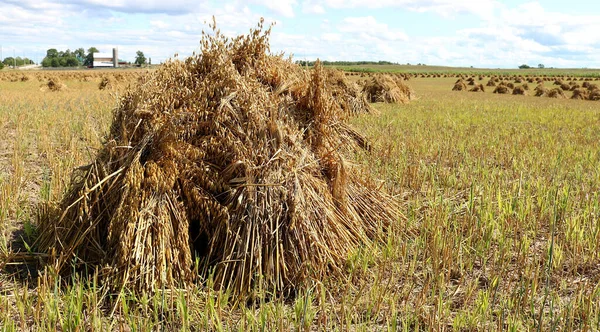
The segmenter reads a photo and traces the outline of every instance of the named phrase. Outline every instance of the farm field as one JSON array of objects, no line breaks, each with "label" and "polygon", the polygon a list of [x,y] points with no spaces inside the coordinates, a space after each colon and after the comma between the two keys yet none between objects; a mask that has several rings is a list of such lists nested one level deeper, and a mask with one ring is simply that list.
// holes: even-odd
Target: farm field
[{"label": "farm field", "polygon": [[[115,293],[100,285],[96,278],[63,280],[50,268],[38,274],[36,263],[46,257],[35,252],[36,218],[41,203],[59,201],[66,192],[73,168],[91,163],[110,128],[113,110],[123,89],[139,73],[94,73],[85,79],[81,72],[54,74],[39,71],[24,81],[0,80],[0,258],[0,326],[6,330],[44,329],[77,330],[394,330],[513,330],[595,331],[600,329],[600,150],[600,102],[492,93],[493,87],[482,93],[451,91],[457,78],[412,78],[407,82],[418,98],[407,104],[372,104],[378,114],[364,114],[351,119],[351,125],[371,141],[371,152],[358,153],[355,160],[368,168],[386,190],[401,202],[402,219],[386,231],[385,240],[370,247],[359,247],[348,259],[345,276],[321,280],[288,299],[237,304],[229,293],[212,290],[210,280],[191,289],[160,290],[152,294],[138,294],[125,289]],[[59,75],[65,87],[60,91],[48,91],[47,78],[35,79],[42,75]],[[103,76],[110,77],[112,84],[103,90],[98,90]],[[543,84],[551,89],[552,80]]]},{"label": "farm field", "polygon": [[339,65],[331,66],[342,70],[352,72],[379,73],[377,72],[390,73],[436,74],[468,74],[477,75],[481,74],[486,75],[538,75],[554,76],[573,75],[579,77],[596,77],[600,76],[600,72],[596,69],[578,68],[567,69],[565,68],[558,68],[554,69],[548,68],[512,69],[469,68],[467,67],[451,67],[427,65],[423,65],[385,64],[366,64],[362,65]]}]

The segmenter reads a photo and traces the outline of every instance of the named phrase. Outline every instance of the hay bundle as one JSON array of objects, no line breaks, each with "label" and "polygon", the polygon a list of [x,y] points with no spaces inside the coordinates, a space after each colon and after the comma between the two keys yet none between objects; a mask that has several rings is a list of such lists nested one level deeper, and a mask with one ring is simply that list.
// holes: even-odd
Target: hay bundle
[{"label": "hay bundle", "polygon": [[522,86],[517,86],[513,89],[512,94],[515,95],[528,95],[528,93],[526,89]]},{"label": "hay bundle", "polygon": [[534,95],[537,97],[540,97],[545,95],[548,93],[548,89],[543,86],[545,85],[542,84],[540,84],[534,89],[535,93]]},{"label": "hay bundle", "polygon": [[[347,80],[340,70],[325,69],[327,83],[329,90],[338,104],[339,108],[345,113],[348,114],[357,115],[363,113],[374,113],[375,111],[369,104],[358,83],[352,83]],[[396,81],[400,81],[398,78]]]},{"label": "hay bundle", "polygon": [[414,94],[410,88],[400,80],[394,79],[391,76],[379,74],[381,75],[376,75],[363,86],[363,92],[368,100],[371,102],[398,103],[408,103],[414,96]]},{"label": "hay bundle", "polygon": [[487,83],[486,86],[491,87],[495,87],[496,85],[495,81],[494,79],[490,79]]},{"label": "hay bundle", "polygon": [[76,269],[99,267],[104,282],[112,288],[124,286],[136,291],[151,291],[164,287],[185,286],[197,279],[193,266],[196,259],[200,262],[200,275],[213,274],[216,287],[228,288],[236,295],[253,295],[259,288],[275,295],[291,291],[310,280],[342,272],[349,253],[359,246],[368,245],[386,225],[400,218],[397,202],[378,188],[366,173],[345,159],[365,144],[362,136],[345,124],[346,112],[340,107],[342,95],[328,84],[327,72],[318,62],[310,72],[296,65],[289,59],[269,54],[268,31],[262,30],[262,23],[248,35],[227,40],[217,29],[212,35],[202,34],[201,53],[183,61],[171,61],[144,76],[142,82],[129,88],[120,99],[106,143],[92,164],[78,169],[73,175],[69,191],[57,207],[47,206],[40,215],[38,248],[47,253],[56,252],[55,268],[64,274]]},{"label": "hay bundle", "polygon": [[600,89],[596,89],[589,91],[588,89],[589,93],[588,100],[595,101],[599,101],[600,99]]},{"label": "hay bundle", "polygon": [[467,91],[467,86],[463,80],[461,79],[459,79],[454,85],[454,86],[452,89],[452,91]]},{"label": "hay bundle", "polygon": [[29,79],[29,76],[25,75],[22,75],[20,79],[21,82],[25,82],[29,81],[30,77]]},{"label": "hay bundle", "polygon": [[111,81],[107,76],[103,76],[98,86],[99,90],[103,90],[109,88],[111,88],[113,85]]},{"label": "hay bundle", "polygon": [[564,91],[570,91],[571,89],[571,85],[567,84],[568,83],[564,83],[560,85],[560,88]]},{"label": "hay bundle", "polygon": [[585,100],[589,99],[589,92],[587,89],[577,88],[573,90],[573,93],[571,99]]},{"label": "hay bundle", "polygon": [[510,94],[510,89],[505,85],[499,85],[494,89],[493,93],[502,94]]},{"label": "hay bundle", "polygon": [[580,89],[581,87],[580,85],[574,82],[572,82],[570,90],[573,91],[577,90],[575,89]]},{"label": "hay bundle", "polygon": [[552,89],[546,93],[546,96],[550,98],[566,99],[566,97],[562,89],[558,88],[554,88]]},{"label": "hay bundle", "polygon": [[485,92],[485,86],[484,88],[483,84],[478,84],[473,87],[473,88],[468,91],[471,92]]},{"label": "hay bundle", "polygon": [[66,88],[66,85],[62,83],[60,79],[57,77],[50,77],[45,85],[45,88],[47,88],[47,90],[55,92],[60,91]]}]

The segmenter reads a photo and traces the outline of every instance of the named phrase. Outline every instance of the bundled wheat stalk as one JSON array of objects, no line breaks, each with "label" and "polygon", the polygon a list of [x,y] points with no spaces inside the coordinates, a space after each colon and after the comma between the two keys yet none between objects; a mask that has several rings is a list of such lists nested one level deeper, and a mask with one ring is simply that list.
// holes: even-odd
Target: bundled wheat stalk
[{"label": "bundled wheat stalk", "polygon": [[364,84],[363,91],[366,95],[367,99],[371,102],[398,103],[407,103],[415,97],[413,90],[407,85],[406,85],[402,79],[383,74],[378,74]]},{"label": "bundled wheat stalk", "polygon": [[41,86],[40,90],[43,91],[50,91],[55,92],[63,90],[67,88],[67,86],[57,77],[50,77],[46,83]]},{"label": "bundled wheat stalk", "polygon": [[40,215],[39,249],[56,255],[55,268],[62,273],[90,266],[100,266],[104,281],[114,287],[126,286],[134,290],[150,291],[163,287],[180,287],[195,281],[199,275],[193,269],[195,260],[200,262],[200,276],[213,273],[216,284],[241,295],[249,295],[260,289],[279,294],[303,285],[306,281],[341,272],[351,250],[371,243],[380,230],[400,218],[397,202],[376,187],[367,174],[346,160],[349,153],[365,145],[363,137],[345,124],[344,119],[353,113],[370,111],[357,90],[340,83],[341,77],[325,70],[318,62],[312,70],[304,70],[281,55],[270,55],[268,40],[270,29],[264,30],[261,24],[248,35],[227,40],[215,27],[214,35],[204,34],[201,42],[202,52],[183,61],[171,61],[144,77],[124,94],[115,112],[108,140],[93,163],[74,172],[69,193],[55,206],[46,206]]},{"label": "bundled wheat stalk", "polygon": [[467,91],[467,83],[466,85],[463,79],[460,79],[456,81],[453,87],[452,91]]},{"label": "bundled wheat stalk", "polygon": [[110,79],[106,76],[103,76],[98,86],[99,91],[100,90],[109,89],[113,86],[113,84]]}]

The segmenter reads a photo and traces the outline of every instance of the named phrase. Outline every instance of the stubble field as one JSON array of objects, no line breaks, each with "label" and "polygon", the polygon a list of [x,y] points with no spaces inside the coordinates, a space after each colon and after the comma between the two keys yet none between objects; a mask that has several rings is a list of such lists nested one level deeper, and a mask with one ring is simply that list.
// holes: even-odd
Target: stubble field
[{"label": "stubble field", "polygon": [[388,230],[387,241],[371,248],[360,248],[348,259],[346,276],[318,282],[289,299],[236,305],[229,294],[212,291],[210,281],[193,289],[166,290],[147,295],[128,292],[111,293],[92,278],[63,280],[49,270],[38,273],[36,263],[45,258],[35,252],[36,216],[39,203],[59,200],[67,188],[72,170],[91,161],[109,129],[112,110],[127,79],[106,90],[98,90],[100,76],[84,81],[71,77],[63,80],[68,89],[54,92],[39,88],[42,83],[32,78],[27,81],[0,81],[0,269],[0,326],[7,330],[43,329],[78,330],[292,330],[529,330],[600,330],[600,151],[600,103],[592,101],[545,98],[450,91],[457,78],[413,78],[408,82],[419,98],[406,105],[373,104],[380,114],[362,115],[352,120],[352,125],[371,140],[373,151],[356,156],[401,201],[404,218]]}]

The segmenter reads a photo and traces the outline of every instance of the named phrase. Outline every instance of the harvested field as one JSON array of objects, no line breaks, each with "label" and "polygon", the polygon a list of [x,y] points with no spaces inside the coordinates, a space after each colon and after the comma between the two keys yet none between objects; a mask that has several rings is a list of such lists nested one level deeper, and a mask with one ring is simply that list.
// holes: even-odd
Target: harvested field
[{"label": "harvested field", "polygon": [[[371,81],[377,73],[342,74],[319,65],[299,70],[285,58],[247,51],[233,64],[225,42],[216,56],[171,62],[152,70],[0,71],[0,326],[7,330],[177,331],[182,330],[371,330],[529,331],[595,331],[600,315],[600,242],[597,237],[598,194],[599,90],[593,88],[595,77],[580,77],[552,70],[546,72],[489,70],[480,81],[478,71],[436,72],[386,73],[393,81],[410,79],[410,103],[368,103],[360,82]],[[460,76],[486,84],[492,75],[506,82],[531,80],[562,91],[566,98],[537,98],[531,95],[494,94],[492,87],[472,94],[450,91]],[[45,83],[56,77],[69,88],[52,93]],[[587,85],[569,92],[552,83],[557,80]],[[393,218],[375,207],[382,202],[399,213]],[[103,76],[115,83],[110,89],[99,90]]]}]

